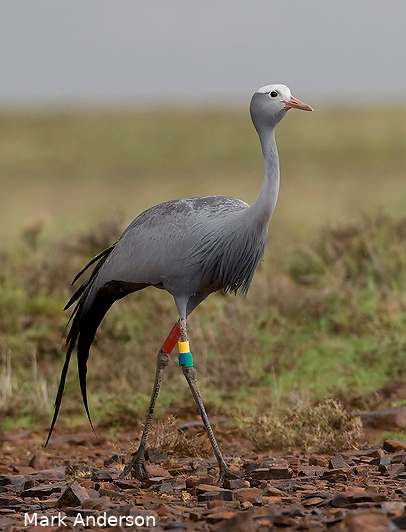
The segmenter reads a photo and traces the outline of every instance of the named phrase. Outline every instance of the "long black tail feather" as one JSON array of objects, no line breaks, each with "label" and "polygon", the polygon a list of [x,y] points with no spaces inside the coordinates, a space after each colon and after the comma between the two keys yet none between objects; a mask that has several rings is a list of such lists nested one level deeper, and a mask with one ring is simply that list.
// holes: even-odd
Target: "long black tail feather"
[{"label": "long black tail feather", "polygon": [[[94,431],[87,400],[87,383],[86,379],[87,373],[87,363],[89,356],[90,347],[94,339],[97,329],[105,315],[116,299],[113,297],[107,297],[102,293],[98,293],[92,306],[86,317],[85,322],[76,337],[78,338],[77,345],[77,358],[79,382],[83,402],[88,419],[93,430]],[[70,342],[73,343],[77,341],[71,336]]]},{"label": "long black tail feather", "polygon": [[47,445],[52,434],[59,412],[63,394],[71,356],[77,343],[78,345],[77,353],[80,388],[87,416],[94,432],[94,430],[88,406],[86,390],[86,384],[87,362],[89,355],[89,350],[97,329],[104,316],[114,301],[115,297],[107,297],[107,294],[102,292],[98,293],[94,288],[97,273],[109,254],[114,249],[114,245],[98,255],[88,263],[75,278],[76,280],[90,265],[99,260],[90,277],[79,287],[66,306],[65,310],[75,302],[77,302],[75,307],[68,321],[67,328],[70,324],[70,329],[68,333],[66,342],[67,348],[66,356],[60,379],[58,390],[55,401],[53,418],[51,424],[45,445]]},{"label": "long black tail feather", "polygon": [[[99,260],[103,258],[105,259],[111,252],[114,248],[116,244],[115,242],[113,245],[107,248],[94,257],[77,273],[72,282],[72,285],[76,282],[85,271],[93,264]],[[104,260],[99,262],[98,267],[99,267],[103,264]]]},{"label": "long black tail feather", "polygon": [[[87,263],[85,267],[81,269],[72,281],[72,286],[88,268],[98,260],[99,260],[92,273],[88,280],[83,283],[73,295],[65,306],[63,310],[67,310],[72,304],[78,300],[89,286],[94,280],[98,271],[105,261],[108,256],[114,248],[116,244],[114,244],[108,248],[107,248],[97,255]],[[75,309],[68,323],[69,323],[75,313],[76,309]]]},{"label": "long black tail feather", "polygon": [[71,354],[73,349],[69,348],[67,352],[64,365],[62,371],[59,384],[57,395],[55,401],[53,418],[51,424],[45,444],[45,448],[47,446],[53,431],[59,412],[61,402],[66,380],[67,373],[68,371]]}]

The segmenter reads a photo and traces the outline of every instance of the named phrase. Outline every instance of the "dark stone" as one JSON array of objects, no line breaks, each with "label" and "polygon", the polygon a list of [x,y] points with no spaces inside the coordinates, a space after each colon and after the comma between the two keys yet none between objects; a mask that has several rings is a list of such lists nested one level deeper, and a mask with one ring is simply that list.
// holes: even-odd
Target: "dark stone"
[{"label": "dark stone", "polygon": [[216,500],[229,501],[233,500],[233,492],[230,490],[220,490],[218,491],[210,491],[203,493],[199,494],[197,497],[198,502],[204,502],[212,500]]},{"label": "dark stone", "polygon": [[278,466],[270,468],[260,468],[253,471],[249,476],[253,478],[259,480],[285,479],[290,479],[292,476],[292,472],[288,467],[284,466]]},{"label": "dark stone", "polygon": [[223,484],[225,489],[236,489],[246,487],[246,481],[243,479],[225,479],[224,483]]},{"label": "dark stone", "polygon": [[344,469],[348,468],[348,465],[344,459],[342,455],[337,455],[333,457],[332,457],[329,462],[329,468],[332,469]]},{"label": "dark stone", "polygon": [[62,494],[58,502],[58,507],[63,507],[67,506],[70,507],[74,507],[79,505],[83,503],[89,496],[87,490],[83,487],[76,481],[73,481],[66,489]]},{"label": "dark stone", "polygon": [[45,484],[36,486],[23,490],[20,494],[21,498],[33,497],[37,497],[42,500],[44,497],[48,497],[52,494],[57,493],[61,493],[66,487],[68,483],[66,482],[58,482],[51,484]]}]

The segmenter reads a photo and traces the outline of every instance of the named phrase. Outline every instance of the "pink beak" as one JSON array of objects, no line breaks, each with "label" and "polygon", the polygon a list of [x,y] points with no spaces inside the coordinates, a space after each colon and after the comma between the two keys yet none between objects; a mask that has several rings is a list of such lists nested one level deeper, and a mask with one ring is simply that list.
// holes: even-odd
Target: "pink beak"
[{"label": "pink beak", "polygon": [[308,111],[314,111],[314,109],[310,106],[291,96],[291,98],[289,101],[285,101],[285,108],[288,110],[292,108],[293,109],[298,109]]}]

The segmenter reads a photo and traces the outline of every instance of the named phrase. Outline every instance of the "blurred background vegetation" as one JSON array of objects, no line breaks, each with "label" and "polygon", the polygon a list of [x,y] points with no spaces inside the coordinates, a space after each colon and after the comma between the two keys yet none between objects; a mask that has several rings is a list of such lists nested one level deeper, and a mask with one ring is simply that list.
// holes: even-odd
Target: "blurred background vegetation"
[{"label": "blurred background vegetation", "polygon": [[[234,416],[258,415],[302,399],[315,401],[330,397],[338,398],[349,408],[373,408],[377,390],[388,383],[406,379],[406,296],[405,287],[406,257],[406,108],[347,108],[322,107],[312,114],[291,112],[277,130],[282,179],[279,201],[271,223],[268,248],[246,298],[214,294],[190,317],[189,330],[202,390],[209,411]],[[213,107],[204,110],[144,109],[0,112],[0,350],[0,422],[3,429],[48,424],[64,357],[63,335],[68,315],[61,310],[72,293],[71,279],[91,257],[112,243],[135,216],[153,204],[176,198],[218,194],[234,196],[252,203],[262,183],[263,166],[259,143],[246,109]],[[100,328],[89,361],[89,402],[96,425],[139,425],[146,413],[158,349],[178,316],[170,295],[150,288],[115,304]],[[168,411],[182,418],[196,412],[174,355],[158,403],[158,416]],[[60,424],[85,422],[73,363],[60,415]]]}]

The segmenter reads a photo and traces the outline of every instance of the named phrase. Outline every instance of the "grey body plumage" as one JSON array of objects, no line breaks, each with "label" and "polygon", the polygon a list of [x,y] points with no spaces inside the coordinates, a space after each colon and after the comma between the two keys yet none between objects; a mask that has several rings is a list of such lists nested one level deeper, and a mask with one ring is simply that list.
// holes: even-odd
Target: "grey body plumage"
[{"label": "grey body plumage", "polygon": [[[250,205],[238,199],[222,196],[214,196],[170,201],[150,208],[138,216],[127,228],[118,241],[91,261],[78,275],[82,274],[90,265],[96,263],[92,273],[71,298],[66,308],[77,302],[70,320],[71,325],[67,340],[68,349],[55,404],[55,411],[47,442],[53,429],[59,410],[70,358],[76,344],[80,384],[85,407],[90,421],[86,393],[86,372],[89,349],[101,320],[114,302],[131,293],[150,286],[166,290],[173,296],[178,310],[180,322],[184,321],[184,337],[186,329],[186,318],[210,293],[220,290],[246,293],[249,288],[255,269],[264,252],[269,223],[276,204],[279,188],[279,162],[275,139],[275,128],[290,107],[312,110],[292,97],[288,88],[283,85],[269,85],[254,93],[251,103],[251,117],[259,135],[264,157],[265,173],[261,189],[256,200]],[[212,441],[221,470],[226,471],[225,466]]]},{"label": "grey body plumage", "polygon": [[[240,215],[248,206],[242,201],[220,196],[177,200],[161,204],[149,209],[136,218],[125,231],[107,258],[102,269],[98,274],[97,283],[101,285],[114,278],[126,282],[146,284],[165,289],[175,297],[189,297],[193,294],[221,289],[232,290],[231,286],[223,285],[217,278],[215,271],[211,271],[208,262],[213,254],[223,267],[230,271],[236,266],[231,263],[224,265],[222,259],[224,240],[233,236],[235,249],[240,248],[238,239],[239,235],[236,224],[244,218]],[[246,249],[241,249],[242,256]]]}]

